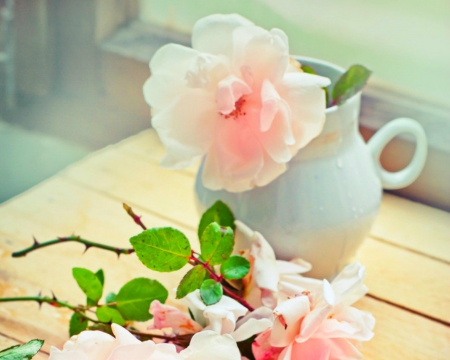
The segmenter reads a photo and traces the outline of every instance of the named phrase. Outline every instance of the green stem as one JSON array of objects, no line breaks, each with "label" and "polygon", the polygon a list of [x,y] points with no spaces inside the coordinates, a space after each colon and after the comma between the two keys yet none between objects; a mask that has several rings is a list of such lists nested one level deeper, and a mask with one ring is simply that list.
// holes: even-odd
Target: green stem
[{"label": "green stem", "polygon": [[38,242],[35,238],[33,244],[29,247],[19,251],[12,253],[12,257],[22,257],[35,250],[52,245],[57,244],[68,242],[74,242],[81,243],[85,245],[85,251],[92,247],[93,248],[98,248],[116,253],[119,257],[122,254],[130,254],[136,251],[132,248],[120,248],[93,242],[82,238],[79,236],[72,235],[72,236],[58,238],[56,239],[43,242]]}]

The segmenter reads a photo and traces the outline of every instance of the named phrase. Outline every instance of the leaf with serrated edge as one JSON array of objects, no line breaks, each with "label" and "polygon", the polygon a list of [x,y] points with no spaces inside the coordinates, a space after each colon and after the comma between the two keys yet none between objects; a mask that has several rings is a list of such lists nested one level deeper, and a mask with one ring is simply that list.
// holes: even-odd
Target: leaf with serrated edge
[{"label": "leaf with serrated edge", "polygon": [[135,278],[123,286],[118,293],[116,297],[116,306],[124,318],[128,320],[143,321],[153,318],[149,312],[150,305],[152,301],[157,300],[164,304],[168,296],[168,290],[160,283],[158,281],[146,278]]},{"label": "leaf with serrated edge", "polygon": [[69,327],[69,335],[71,336],[76,335],[83,331],[87,329],[88,325],[88,321],[78,313],[73,313],[70,320]]},{"label": "leaf with serrated edge", "polygon": [[199,289],[207,274],[207,270],[205,269],[203,265],[197,265],[184,275],[177,289],[176,294],[176,299],[180,299],[184,297],[195,290]]},{"label": "leaf with serrated edge", "polygon": [[118,310],[114,308],[106,306],[101,306],[103,307],[98,307],[96,310],[96,314],[99,321],[104,322],[108,322],[117,324],[123,326],[126,324],[126,321]]},{"label": "leaf with serrated edge", "polygon": [[233,214],[229,208],[226,204],[219,200],[208,209],[205,212],[202,216],[198,228],[198,238],[200,239],[203,232],[210,223],[216,222],[221,226],[225,226],[231,227],[234,231],[235,227],[234,222],[234,218]]},{"label": "leaf with serrated edge", "polygon": [[333,104],[341,104],[354,95],[360,91],[364,86],[372,73],[373,72],[361,65],[352,65],[339,79],[334,86],[332,94],[332,100]]},{"label": "leaf with serrated edge", "polygon": [[81,289],[86,295],[89,299],[96,303],[101,298],[103,291],[103,287],[98,277],[91,271],[87,269],[74,267],[72,270],[72,273],[78,285]]},{"label": "leaf with serrated edge", "polygon": [[208,279],[203,282],[200,288],[200,294],[201,298],[206,305],[212,305],[220,301],[221,298],[223,294],[223,289],[221,284],[212,279]]},{"label": "leaf with serrated edge", "polygon": [[24,344],[20,345],[16,345],[0,351],[0,359],[5,360],[28,360],[38,353],[42,346],[44,342],[43,340],[34,339]]},{"label": "leaf with serrated edge", "polygon": [[187,264],[191,255],[191,249],[189,241],[183,233],[178,230],[168,227],[163,228],[155,228],[144,231],[138,235],[131,238],[130,241],[140,261],[149,268],[161,272],[170,272],[178,270]]},{"label": "leaf with serrated edge", "polygon": [[250,262],[245,258],[241,256],[237,255],[233,255],[226,261],[222,264],[220,270],[222,275],[227,279],[240,279],[247,275],[250,269]]},{"label": "leaf with serrated edge", "polygon": [[217,265],[222,263],[230,257],[234,247],[234,235],[233,230],[229,227],[222,227],[215,223],[211,223],[204,231],[200,239],[201,255],[202,258],[211,265]]}]

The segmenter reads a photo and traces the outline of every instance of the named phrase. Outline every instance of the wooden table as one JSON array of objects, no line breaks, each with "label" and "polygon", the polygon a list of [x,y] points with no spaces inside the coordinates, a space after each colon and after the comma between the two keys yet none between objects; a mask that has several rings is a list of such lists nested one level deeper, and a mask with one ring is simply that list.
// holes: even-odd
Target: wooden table
[{"label": "wooden table", "polygon": [[[77,233],[90,240],[122,246],[129,246],[128,239],[141,231],[122,210],[122,202],[127,202],[142,218],[147,226],[173,226],[183,231],[197,248],[196,227],[199,217],[195,207],[193,187],[196,170],[195,166],[183,171],[169,171],[159,167],[158,162],[164,151],[154,132],[147,130],[116,145],[103,149],[0,207],[0,296],[19,296],[55,293],[59,298],[75,303],[83,303],[83,295],[72,278],[71,268],[75,266],[86,267],[94,271],[103,267],[106,275],[105,292],[116,291],[131,278],[141,276],[159,279],[169,289],[174,288],[182,273],[163,274],[150,272],[133,255],[123,256],[118,260],[115,254],[92,248],[84,256],[82,244],[69,243],[36,251],[23,258],[12,259],[11,252],[30,246],[34,235],[39,241]],[[360,251],[359,260],[368,267],[366,282],[370,290],[369,294],[355,305],[359,308],[372,312],[377,321],[374,339],[364,345],[362,351],[367,359],[393,360],[432,359],[450,359],[450,214],[391,195],[384,195],[380,215]],[[35,338],[44,338],[46,342],[38,359],[45,359],[51,344],[60,347],[67,340],[70,312],[45,305],[39,310],[37,303],[0,303],[0,348]]]}]

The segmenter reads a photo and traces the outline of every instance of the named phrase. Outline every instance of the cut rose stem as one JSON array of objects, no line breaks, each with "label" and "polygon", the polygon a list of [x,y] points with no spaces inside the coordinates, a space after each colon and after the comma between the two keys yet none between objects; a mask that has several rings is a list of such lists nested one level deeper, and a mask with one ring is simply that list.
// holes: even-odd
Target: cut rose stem
[{"label": "cut rose stem", "polygon": [[143,230],[147,230],[147,228],[143,223],[141,220],[141,216],[136,215],[130,206],[125,203],[123,203],[123,207],[124,209],[127,213],[134,221],[136,224],[140,226]]},{"label": "cut rose stem", "polygon": [[[203,266],[208,272],[210,274],[211,278],[220,283],[222,283],[223,277],[216,274],[211,266],[206,262],[204,262],[194,256],[194,252],[192,250],[191,256],[189,260],[190,261],[189,263],[193,265],[197,265],[199,264]],[[254,308],[244,299],[240,296],[235,293],[222,284],[223,291],[230,297],[234,299],[247,308],[250,312],[254,311]]]},{"label": "cut rose stem", "polygon": [[61,237],[56,239],[43,242],[38,242],[34,237],[34,243],[29,247],[19,251],[12,253],[12,257],[22,257],[35,250],[52,245],[57,244],[68,242],[76,242],[81,243],[85,245],[85,252],[90,248],[98,248],[116,253],[119,257],[122,254],[130,254],[136,251],[132,248],[123,248],[115,247],[94,242],[82,238],[79,236],[73,235],[66,237]]}]

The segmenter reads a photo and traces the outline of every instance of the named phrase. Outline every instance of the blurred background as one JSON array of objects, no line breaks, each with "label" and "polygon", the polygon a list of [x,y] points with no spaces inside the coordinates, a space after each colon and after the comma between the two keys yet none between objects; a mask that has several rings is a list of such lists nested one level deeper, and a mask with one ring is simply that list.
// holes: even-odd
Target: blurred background
[{"label": "blurred background", "polygon": [[[414,185],[399,192],[414,199],[450,210],[450,0],[227,0],[0,0],[0,203],[22,192],[90,153],[150,127],[149,109],[142,98],[141,87],[149,75],[148,62],[156,49],[170,41],[188,45],[192,26],[200,18],[212,13],[238,13],[267,29],[278,27],[288,34],[292,54],[324,59],[345,67],[360,62],[375,72],[363,99],[361,131],[366,139],[383,124],[397,115],[414,117],[422,123],[430,140],[430,155],[424,173]],[[391,170],[403,167],[410,159],[414,146],[406,137],[391,145],[383,155],[384,166]]]}]

